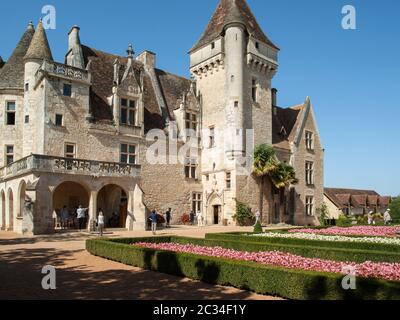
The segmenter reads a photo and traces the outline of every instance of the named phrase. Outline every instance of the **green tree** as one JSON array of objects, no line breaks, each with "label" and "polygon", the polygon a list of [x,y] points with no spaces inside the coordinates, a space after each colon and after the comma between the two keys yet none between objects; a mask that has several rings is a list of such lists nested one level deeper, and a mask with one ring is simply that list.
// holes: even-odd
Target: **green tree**
[{"label": "green tree", "polygon": [[[282,223],[286,222],[284,217],[286,211],[287,203],[286,199],[287,191],[290,186],[298,183],[298,178],[297,180],[295,170],[290,164],[280,162],[271,173],[271,179],[273,183],[273,187],[279,190],[280,198],[281,199],[279,207],[280,222]],[[283,207],[281,206],[283,201]]]},{"label": "green tree", "polygon": [[254,152],[253,167],[253,174],[258,177],[259,183],[259,208],[262,219],[263,215],[263,199],[264,197],[263,192],[266,179],[270,177],[271,172],[275,170],[279,163],[274,149],[271,145],[263,144],[256,147]]},{"label": "green tree", "polygon": [[327,220],[329,216],[329,209],[326,203],[323,203],[320,208],[317,208],[317,215],[321,226],[326,226],[327,224]]},{"label": "green tree", "polygon": [[400,196],[399,196],[395,198],[394,198],[389,207],[391,211],[391,216],[394,221],[395,219],[398,224],[400,221]]}]

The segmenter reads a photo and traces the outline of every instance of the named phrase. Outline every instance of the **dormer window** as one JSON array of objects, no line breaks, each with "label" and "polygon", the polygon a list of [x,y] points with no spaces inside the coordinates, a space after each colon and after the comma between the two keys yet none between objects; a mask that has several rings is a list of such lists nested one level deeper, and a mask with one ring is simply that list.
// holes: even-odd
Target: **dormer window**
[{"label": "dormer window", "polygon": [[187,137],[193,136],[192,135],[192,131],[193,132],[197,133],[197,129],[198,123],[197,114],[189,112],[186,112],[185,115],[185,125],[186,133]]},{"label": "dormer window", "polygon": [[120,121],[121,125],[135,126],[136,124],[137,104],[135,100],[121,99],[121,100]]}]

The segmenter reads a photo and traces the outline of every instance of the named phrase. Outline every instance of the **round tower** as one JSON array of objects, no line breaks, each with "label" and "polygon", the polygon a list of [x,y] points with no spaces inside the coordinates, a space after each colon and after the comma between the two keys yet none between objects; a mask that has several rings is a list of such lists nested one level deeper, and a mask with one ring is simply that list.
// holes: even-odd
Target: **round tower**
[{"label": "round tower", "polygon": [[240,23],[233,23],[225,26],[225,34],[224,38],[225,54],[226,90],[225,94],[226,100],[226,126],[228,131],[226,151],[229,158],[236,158],[241,156],[245,153],[244,134],[245,127],[244,118],[244,91],[245,77],[244,73],[245,63],[246,39],[245,26]]}]

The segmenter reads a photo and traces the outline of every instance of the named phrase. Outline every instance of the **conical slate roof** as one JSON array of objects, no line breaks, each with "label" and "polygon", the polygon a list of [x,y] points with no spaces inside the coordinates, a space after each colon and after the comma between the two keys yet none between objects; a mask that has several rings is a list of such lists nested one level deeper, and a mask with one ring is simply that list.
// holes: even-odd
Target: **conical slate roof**
[{"label": "conical slate roof", "polygon": [[233,23],[239,23],[244,24],[249,34],[260,41],[270,45],[275,48],[278,49],[268,38],[262,30],[248,5],[245,0],[221,0],[218,6],[205,31],[195,46],[190,51],[194,51],[206,45],[222,34],[226,25]]},{"label": "conical slate roof", "polygon": [[42,21],[40,21],[36,29],[36,31],[30,45],[28,50],[25,56],[25,60],[30,59],[36,59],[53,61],[53,59],[50,47],[48,41],[46,33],[44,29]]},{"label": "conical slate roof", "polygon": [[35,32],[32,23],[30,23],[27,29],[9,59],[5,64],[0,70],[0,88],[23,88],[24,84],[24,58],[31,42]]}]

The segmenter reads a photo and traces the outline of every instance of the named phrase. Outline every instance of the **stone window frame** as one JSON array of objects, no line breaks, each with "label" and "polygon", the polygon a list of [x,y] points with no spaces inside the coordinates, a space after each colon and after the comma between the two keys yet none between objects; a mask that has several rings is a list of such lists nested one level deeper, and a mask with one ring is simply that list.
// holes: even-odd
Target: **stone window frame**
[{"label": "stone window frame", "polygon": [[[64,82],[63,84],[62,91],[63,96],[66,97],[71,98],[72,96],[72,92],[73,90],[72,85],[73,84]],[[68,90],[65,89],[68,88]]]},{"label": "stone window frame", "polygon": [[227,190],[231,190],[232,186],[232,172],[228,171],[225,173],[225,177],[226,185]]},{"label": "stone window frame", "polygon": [[[119,112],[120,118],[120,125],[133,127],[137,126],[138,110],[138,99],[135,99],[131,97],[120,97],[120,108]],[[122,122],[122,116],[123,110],[126,110],[126,123]],[[132,122],[131,115],[132,111],[133,113],[133,120]],[[122,103],[124,102],[122,101],[126,101],[126,105]],[[132,108],[131,103],[135,104]]]},{"label": "stone window frame", "polygon": [[185,110],[184,117],[185,129],[187,139],[188,138],[192,136],[191,133],[193,130],[196,134],[196,137],[199,126],[199,117],[198,112],[191,110]]},{"label": "stone window frame", "polygon": [[314,200],[314,196],[310,195],[307,195],[305,199],[305,210],[306,216],[308,216],[313,217],[315,214],[314,206],[315,208]]},{"label": "stone window frame", "polygon": [[306,149],[309,151],[314,151],[314,134],[313,132],[309,130],[305,130],[305,139]]},{"label": "stone window frame", "polygon": [[[56,113],[55,115],[54,122],[55,126],[60,127],[64,127],[64,115],[60,113]],[[57,122],[58,118],[56,117],[61,117],[61,124],[58,124],[58,120]]]},{"label": "stone window frame", "polygon": [[209,149],[215,148],[216,147],[215,132],[215,126],[213,125],[214,126],[209,126]]},{"label": "stone window frame", "polygon": [[195,214],[198,213],[202,213],[202,212],[203,194],[200,192],[192,192],[191,198],[192,202],[192,209]]},{"label": "stone window frame", "polygon": [[254,77],[253,77],[251,81],[251,98],[253,103],[258,103],[258,88],[259,90],[258,79]]},{"label": "stone window frame", "polygon": [[198,178],[198,165],[199,167],[198,159],[191,157],[187,156],[185,159],[184,168],[184,172],[186,180],[187,179],[193,180],[197,180]]},{"label": "stone window frame", "polygon": [[[122,142],[120,143],[119,156],[119,162],[125,164],[133,165],[137,165],[138,164],[139,150],[139,145],[135,143]],[[123,161],[122,157],[126,155],[126,161]],[[133,156],[134,161],[132,162],[130,161]],[[123,146],[126,146],[126,149],[123,149]],[[130,148],[134,148],[133,152],[131,151],[132,149]]]},{"label": "stone window frame", "polygon": [[[64,157],[67,158],[72,159],[76,159],[77,157],[77,144],[75,143],[69,142],[65,142],[64,145]],[[68,149],[67,148],[72,146],[73,148],[73,152],[68,151]]]},{"label": "stone window frame", "polygon": [[[5,103],[5,125],[8,126],[15,126],[16,124],[17,103],[15,100],[7,100]],[[9,106],[12,104],[14,105],[14,109],[13,110],[9,110]],[[11,116],[12,114],[12,122],[14,123],[10,123],[10,119],[9,116]]]},{"label": "stone window frame", "polygon": [[311,186],[315,185],[314,184],[314,162],[312,161],[306,161],[305,164],[305,177],[306,185]]},{"label": "stone window frame", "polygon": [[[4,148],[4,152],[5,158],[4,156],[5,161],[5,165],[7,166],[13,163],[15,159],[15,146],[11,144],[6,144]],[[8,148],[12,148],[12,150],[10,153],[8,149]],[[12,157],[10,162],[9,160],[10,156],[11,158]]]}]

